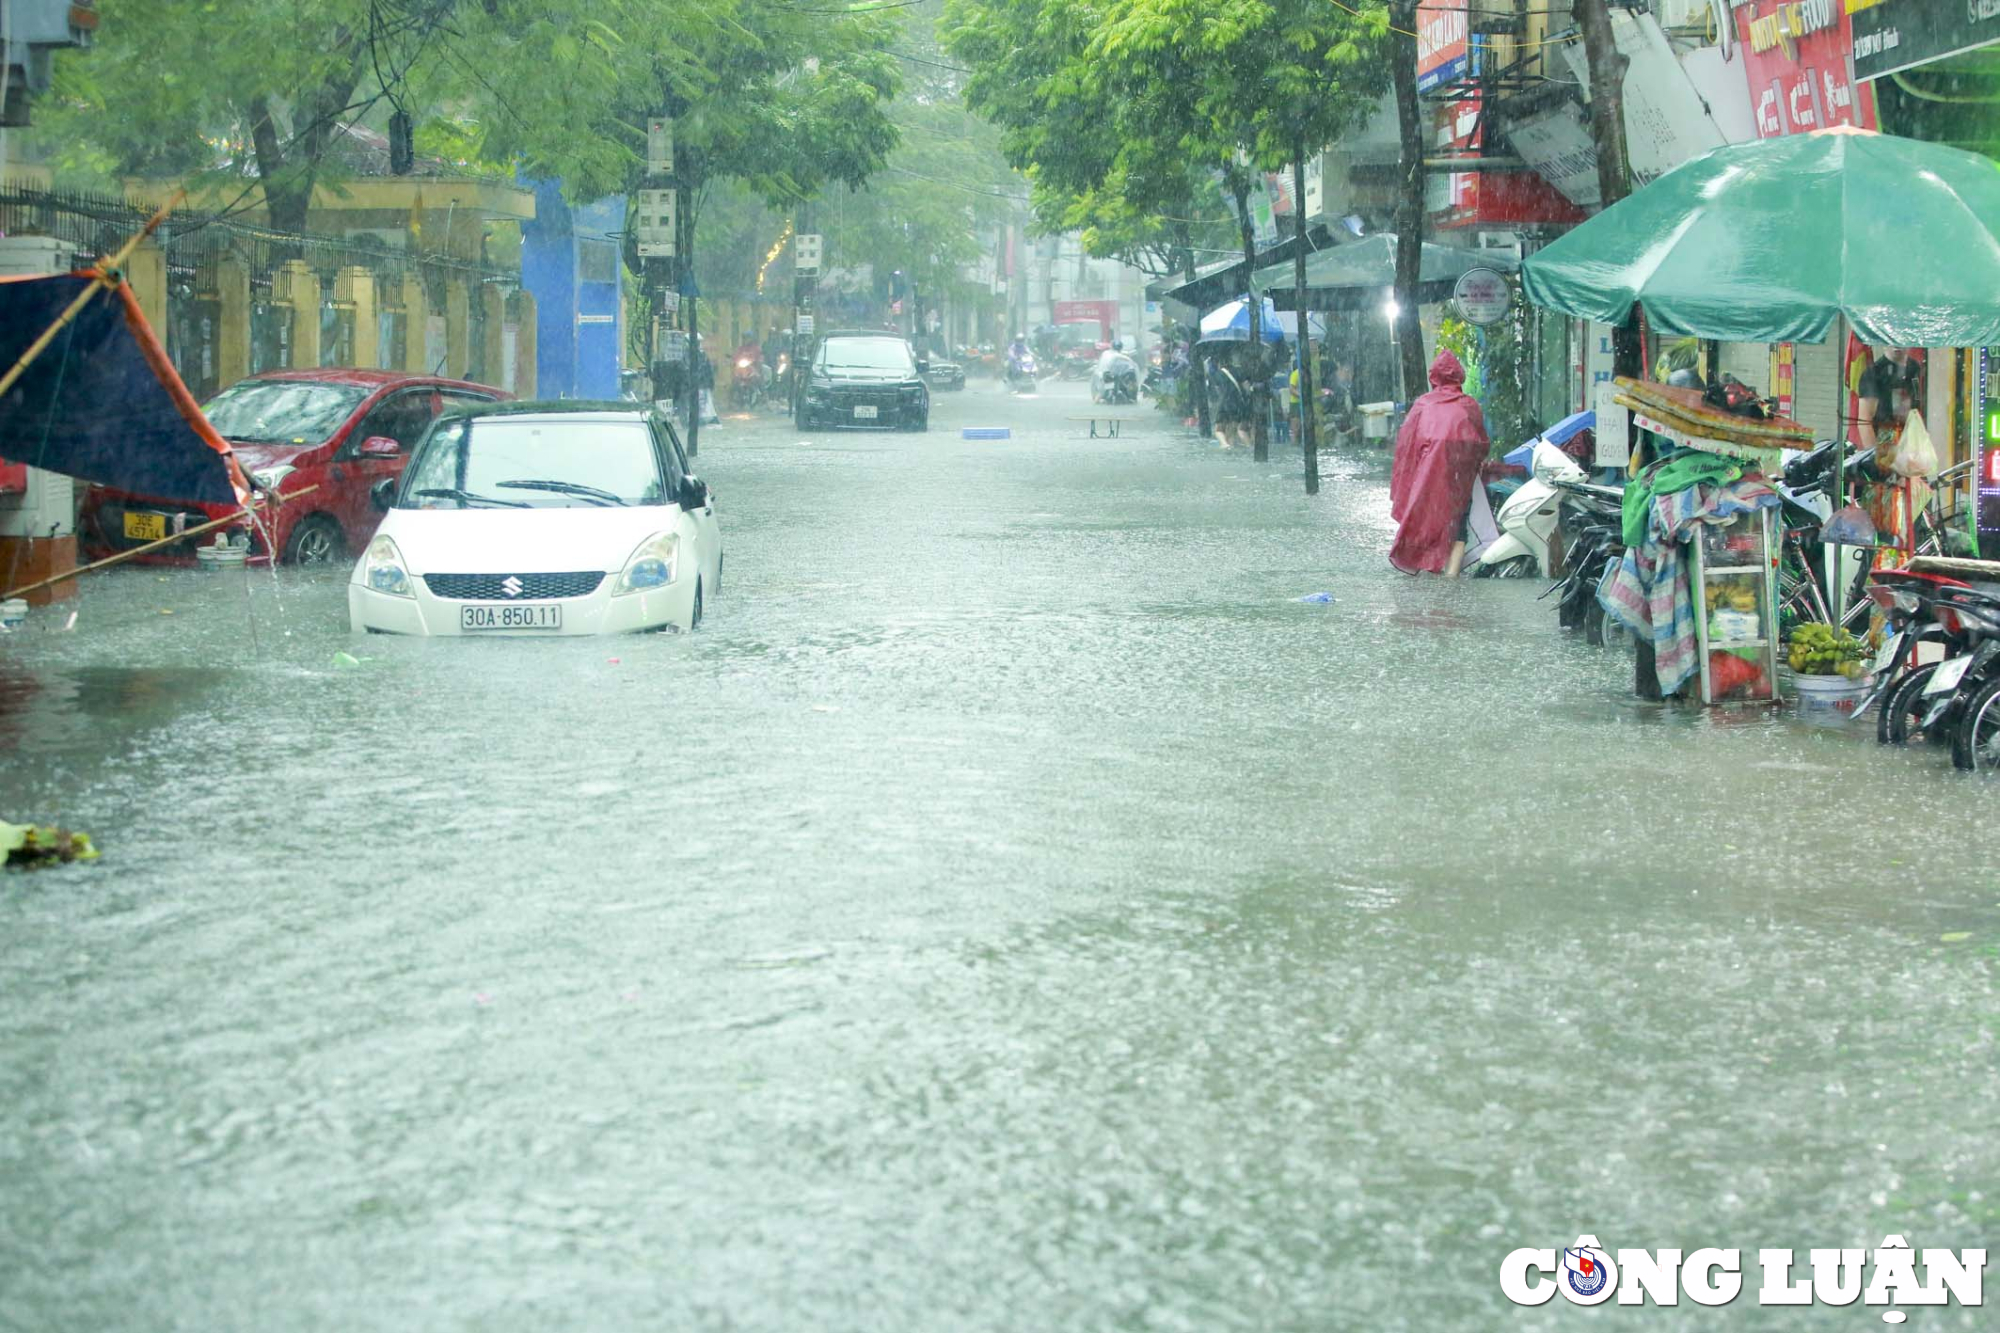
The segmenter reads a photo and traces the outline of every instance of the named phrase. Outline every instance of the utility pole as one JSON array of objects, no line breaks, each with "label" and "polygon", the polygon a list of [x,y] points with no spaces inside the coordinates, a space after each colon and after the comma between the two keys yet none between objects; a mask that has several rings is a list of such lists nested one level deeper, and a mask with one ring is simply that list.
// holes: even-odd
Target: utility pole
[{"label": "utility pole", "polygon": [[821,265],[822,239],[815,229],[815,210],[811,201],[802,205],[794,239],[794,315],[789,394],[791,408],[796,418],[804,380],[802,363],[813,340],[817,281]]}]

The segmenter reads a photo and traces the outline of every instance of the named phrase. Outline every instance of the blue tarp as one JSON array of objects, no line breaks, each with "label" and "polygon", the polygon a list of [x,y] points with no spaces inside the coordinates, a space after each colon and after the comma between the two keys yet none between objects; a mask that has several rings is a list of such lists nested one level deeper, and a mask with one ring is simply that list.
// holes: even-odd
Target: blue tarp
[{"label": "blue tarp", "polygon": [[[129,288],[119,285],[98,293],[29,366],[0,402],[0,457],[145,496],[178,501],[232,505],[240,502],[230,450],[201,412],[148,327]],[[0,371],[12,366],[94,278],[88,273],[0,280]]]},{"label": "blue tarp", "polygon": [[1588,410],[1573,414],[1552,426],[1540,436],[1526,442],[1503,456],[1504,463],[1532,469],[1532,454],[1536,444],[1543,442],[1559,447],[1566,445],[1576,434],[1585,429],[1594,429],[1595,423],[1594,411]]}]

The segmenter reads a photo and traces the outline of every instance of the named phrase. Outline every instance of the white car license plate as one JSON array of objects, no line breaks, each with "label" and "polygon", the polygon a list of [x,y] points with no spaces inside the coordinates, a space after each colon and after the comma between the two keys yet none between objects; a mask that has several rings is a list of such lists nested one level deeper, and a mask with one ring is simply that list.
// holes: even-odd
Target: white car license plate
[{"label": "white car license plate", "polygon": [[1955,689],[1973,662],[1970,654],[1943,663],[1936,668],[1924,689],[1925,695],[1942,693]]},{"label": "white car license plate", "polygon": [[524,604],[520,605],[469,605],[461,607],[461,631],[510,630],[557,630],[561,628],[561,606],[554,604]]},{"label": "white car license plate", "polygon": [[875,420],[878,416],[878,408],[874,405],[857,405],[854,409],[854,417],[858,420]]}]

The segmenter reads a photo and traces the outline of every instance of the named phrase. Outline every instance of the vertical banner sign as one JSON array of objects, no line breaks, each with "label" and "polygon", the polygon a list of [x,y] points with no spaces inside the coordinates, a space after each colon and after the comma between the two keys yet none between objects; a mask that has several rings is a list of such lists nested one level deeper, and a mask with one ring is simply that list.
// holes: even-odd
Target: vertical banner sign
[{"label": "vertical banner sign", "polygon": [[1877,129],[1873,90],[1855,81],[1851,25],[1846,0],[1739,0],[1733,15],[1759,138],[1766,139],[1841,125]]},{"label": "vertical banner sign", "polygon": [[654,117],[647,121],[647,172],[656,175],[673,175],[675,168],[672,123],[668,118]]},{"label": "vertical banner sign", "polygon": [[1779,415],[1789,418],[1793,415],[1796,347],[1791,341],[1771,345],[1771,365],[1770,376],[1771,392],[1777,403]]},{"label": "vertical banner sign", "polygon": [[1416,9],[1417,55],[1417,90],[1420,94],[1430,92],[1441,85],[1462,80],[1470,71],[1469,5],[1466,0],[1458,0],[1448,7],[1421,5]]},{"label": "vertical banner sign", "polygon": [[810,233],[802,233],[795,236],[795,271],[799,274],[818,274],[821,266],[822,246],[822,238],[820,234]]}]

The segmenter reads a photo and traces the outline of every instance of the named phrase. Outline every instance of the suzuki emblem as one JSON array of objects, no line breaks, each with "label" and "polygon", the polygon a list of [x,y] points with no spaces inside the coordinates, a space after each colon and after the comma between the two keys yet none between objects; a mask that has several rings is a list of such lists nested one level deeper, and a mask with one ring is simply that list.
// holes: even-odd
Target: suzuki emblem
[{"label": "suzuki emblem", "polygon": [[523,590],[524,585],[518,577],[510,575],[500,583],[500,587],[505,594],[510,597],[518,597]]}]

